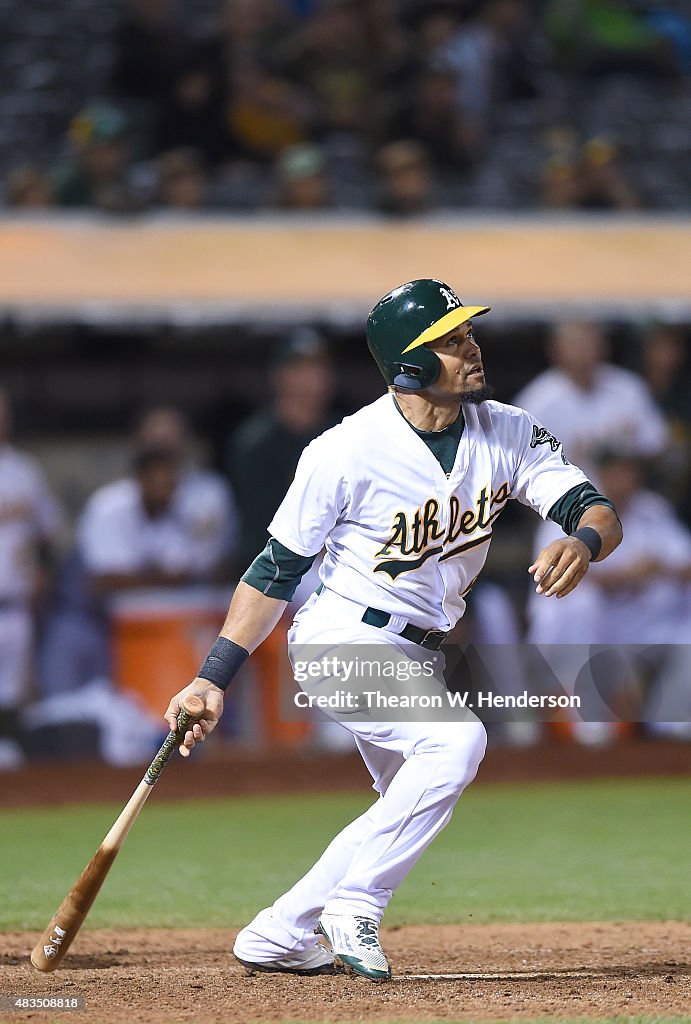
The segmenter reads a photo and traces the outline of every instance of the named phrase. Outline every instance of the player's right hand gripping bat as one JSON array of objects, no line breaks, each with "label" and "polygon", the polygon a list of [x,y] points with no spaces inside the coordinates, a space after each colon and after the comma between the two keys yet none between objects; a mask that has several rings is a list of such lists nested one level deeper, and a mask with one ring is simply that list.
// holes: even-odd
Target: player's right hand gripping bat
[{"label": "player's right hand gripping bat", "polygon": [[55,914],[31,954],[31,962],[36,969],[43,972],[53,971],[60,964],[86,917],[126,837],[166,764],[187,730],[204,715],[205,703],[199,696],[189,695],[183,698],[177,730],[169,733],[132,796]]}]

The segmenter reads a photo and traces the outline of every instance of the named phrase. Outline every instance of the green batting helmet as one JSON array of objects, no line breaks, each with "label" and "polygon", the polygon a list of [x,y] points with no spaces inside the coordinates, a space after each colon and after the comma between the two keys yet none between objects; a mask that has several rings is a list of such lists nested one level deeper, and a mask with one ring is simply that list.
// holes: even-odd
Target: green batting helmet
[{"label": "green batting helmet", "polygon": [[387,383],[406,390],[417,391],[430,387],[438,378],[441,368],[439,357],[425,345],[439,338],[474,316],[488,312],[489,306],[465,306],[452,288],[441,281],[433,279],[419,279],[407,283],[393,290],[379,300],[368,316],[366,331],[368,347]]}]

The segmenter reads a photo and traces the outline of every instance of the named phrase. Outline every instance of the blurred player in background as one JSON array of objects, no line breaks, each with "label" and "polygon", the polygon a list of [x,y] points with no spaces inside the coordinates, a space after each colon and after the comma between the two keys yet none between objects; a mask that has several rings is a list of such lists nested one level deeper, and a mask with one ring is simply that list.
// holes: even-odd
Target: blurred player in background
[{"label": "blurred player in background", "polygon": [[[672,738],[691,739],[691,532],[683,525],[666,499],[644,487],[644,470],[642,461],[626,452],[605,449],[598,456],[598,475],[608,494],[616,504],[627,538],[607,564],[594,566],[586,587],[580,591],[573,613],[577,620],[583,615],[581,643],[621,645],[622,682],[630,690],[642,673],[654,677],[649,693],[641,700],[640,715],[652,733]],[[650,537],[658,537],[663,540],[651,555]]]},{"label": "blurred player in background", "polygon": [[[206,509],[208,515],[225,524],[225,558],[233,557],[240,541],[239,514],[236,497],[231,487],[222,475],[205,465],[198,442],[192,432],[189,420],[179,407],[158,405],[149,408],[142,415],[134,431],[133,444],[135,451],[154,448],[170,452],[178,466],[176,501],[186,506],[198,506],[200,518]],[[211,523],[207,532],[215,533]]]},{"label": "blurred player in background", "polygon": [[37,603],[45,594],[61,522],[58,505],[35,461],[11,445],[12,428],[11,407],[8,393],[0,387],[0,769],[16,767],[22,760],[21,750],[15,738],[19,723],[19,711],[30,694],[31,666],[34,632],[34,614]]},{"label": "blurred player in background", "polygon": [[602,328],[592,322],[571,322],[557,323],[548,342],[547,351],[550,367],[536,377],[515,396],[514,404],[527,410],[557,434],[569,456],[589,475],[596,475],[592,454],[605,445],[622,445],[645,457],[657,456],[664,449],[667,438],[665,423],[644,382],[637,374],[607,362],[608,344]]},{"label": "blurred player in background", "polygon": [[[514,403],[531,413],[559,438],[568,457],[582,467],[589,477],[600,487],[596,454],[604,447],[620,447],[637,456],[650,459],[664,451],[667,440],[666,425],[644,382],[637,374],[607,362],[607,342],[603,331],[597,324],[585,322],[564,322],[557,324],[549,340],[547,352],[551,367],[540,374],[515,397]],[[593,611],[581,589],[566,607],[557,602],[543,602],[532,592],[528,601],[528,641],[542,645],[542,653],[564,687],[570,692],[582,665],[582,652],[578,646],[588,643],[592,632],[585,620]],[[574,735],[585,742],[605,742],[614,736],[615,730],[611,723],[574,722]],[[539,551],[560,534],[555,522],[546,521],[538,524],[533,551]],[[582,619],[577,612],[582,601],[587,605]]]},{"label": "blurred player in background", "polygon": [[655,489],[659,490],[672,502],[687,525],[691,527],[691,382],[689,352],[691,347],[682,327],[668,324],[656,324],[644,335],[641,354],[641,372],[654,399],[665,418],[669,436],[668,445],[662,459],[656,459],[654,467],[650,468],[651,479]]},{"label": "blurred player in background", "polygon": [[293,332],[277,350],[271,381],[273,393],[271,404],[251,415],[231,437],[227,460],[227,471],[236,492],[241,522],[239,560],[243,565],[252,560],[265,543],[265,528],[281,502],[292,479],[301,454],[310,441],[334,422],[331,406],[334,394],[334,377],[326,345],[314,330],[304,327]]},{"label": "blurred player in background", "polygon": [[[328,348],[319,334],[311,328],[302,327],[293,331],[276,349],[271,379],[273,394],[270,405],[255,412],[237,428],[230,440],[226,465],[237,495],[240,515],[240,563],[248,565],[265,542],[265,524],[272,518],[292,480],[302,452],[309,443],[334,421],[332,406],[335,384]],[[268,744],[305,742],[309,732],[288,730],[276,718],[279,680],[286,667],[286,636],[292,616],[319,584],[318,570],[321,559],[317,559],[299,583],[285,616],[265,642],[252,654],[251,665],[258,679],[264,738]],[[316,712],[309,729],[310,742],[315,746],[333,749],[353,746],[344,730]]]},{"label": "blurred player in background", "polygon": [[228,581],[232,578],[232,562],[238,534],[237,515],[233,494],[222,476],[198,464],[187,417],[175,407],[159,406],[150,408],[138,421],[132,440],[132,473],[100,488],[90,498],[77,525],[75,546],[60,574],[58,598],[47,623],[40,652],[42,690],[47,695],[83,686],[95,678],[112,676],[108,606],[110,598],[120,593],[151,587],[173,588]]}]

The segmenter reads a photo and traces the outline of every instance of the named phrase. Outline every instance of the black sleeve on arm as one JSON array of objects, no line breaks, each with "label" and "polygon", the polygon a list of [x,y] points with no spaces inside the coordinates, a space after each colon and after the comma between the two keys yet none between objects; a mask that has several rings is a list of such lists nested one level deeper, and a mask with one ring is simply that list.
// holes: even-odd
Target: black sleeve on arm
[{"label": "black sleeve on arm", "polygon": [[242,581],[256,589],[266,596],[287,601],[291,600],[300,581],[315,560],[316,555],[308,556],[299,555],[283,545],[271,536],[264,550],[258,555],[242,577]]},{"label": "black sleeve on arm", "polygon": [[612,502],[598,491],[591,483],[587,481],[570,489],[553,505],[548,514],[548,518],[560,525],[567,535],[572,534],[577,527],[581,517],[586,510],[592,506],[601,505],[608,507],[616,514],[616,510]]}]

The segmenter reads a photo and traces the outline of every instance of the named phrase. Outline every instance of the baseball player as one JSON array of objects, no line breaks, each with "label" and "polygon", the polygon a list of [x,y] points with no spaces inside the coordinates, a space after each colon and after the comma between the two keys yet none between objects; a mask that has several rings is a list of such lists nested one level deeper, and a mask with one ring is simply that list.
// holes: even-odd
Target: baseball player
[{"label": "baseball player", "polygon": [[[377,303],[367,321],[367,344],[388,385],[388,393],[315,439],[303,452],[293,482],[269,527],[269,542],[238,584],[222,631],[195,680],[171,700],[165,716],[172,728],[184,694],[202,694],[209,714],[186,735],[180,752],[185,755],[213,729],[223,709],[223,693],[242,663],[274,627],[304,572],[324,547],[320,586],[299,611],[288,636],[292,650],[303,645],[385,645],[399,658],[417,662],[438,649],[465,609],[464,598],[484,565],[495,520],[512,497],[559,521],[566,534],[539,553],[529,570],[540,593],[558,600],[571,592],[586,574],[590,560],[603,560],[621,541],[621,527],[613,507],[565,457],[559,441],[523,410],[492,401],[472,321],[489,308],[464,305],[453,289],[439,280],[423,279],[396,288]],[[342,720],[352,734],[374,780],[379,799],[334,839],[309,872],[238,934],[233,952],[250,969],[304,974],[332,973],[343,964],[374,980],[390,978],[391,971],[378,937],[379,922],[393,893],[450,816],[461,793],[474,778],[486,747],[484,726],[471,715],[465,722]],[[327,939],[330,949],[314,938],[317,932]]]},{"label": "baseball player", "polygon": [[34,635],[34,604],[44,585],[50,563],[53,559],[61,525],[61,511],[39,465],[31,458],[12,445],[12,412],[9,394],[0,387],[0,736],[0,766],[15,767],[20,763],[21,754],[15,738],[19,722],[19,713],[28,696]]}]

